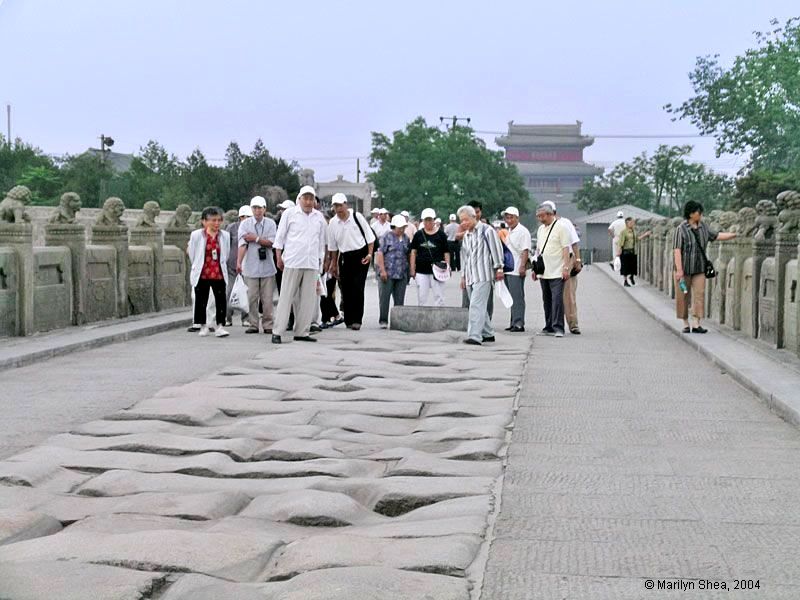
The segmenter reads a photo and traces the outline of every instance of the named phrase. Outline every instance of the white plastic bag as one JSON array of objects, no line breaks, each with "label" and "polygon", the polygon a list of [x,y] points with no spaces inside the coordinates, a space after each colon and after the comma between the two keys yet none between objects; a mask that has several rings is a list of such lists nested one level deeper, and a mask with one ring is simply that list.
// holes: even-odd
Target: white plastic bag
[{"label": "white plastic bag", "polygon": [[621,271],[621,260],[619,256],[614,257],[613,266],[613,270],[617,272]]},{"label": "white plastic bag", "polygon": [[232,309],[237,309],[245,313],[247,313],[249,309],[249,303],[248,299],[247,286],[244,281],[242,275],[237,275],[236,279],[233,286],[229,300],[229,304]]},{"label": "white plastic bag", "polygon": [[322,274],[318,277],[317,286],[317,294],[321,297],[327,297],[327,283],[329,276],[328,272],[324,274]]},{"label": "white plastic bag", "polygon": [[497,295],[502,303],[506,308],[510,308],[513,304],[513,299],[504,281],[499,281],[495,283],[495,290]]}]

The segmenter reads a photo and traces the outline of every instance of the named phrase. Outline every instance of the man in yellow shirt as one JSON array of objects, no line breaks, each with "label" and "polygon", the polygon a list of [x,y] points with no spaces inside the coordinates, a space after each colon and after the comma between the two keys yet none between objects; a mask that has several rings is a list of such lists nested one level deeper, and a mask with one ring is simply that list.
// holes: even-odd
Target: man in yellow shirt
[{"label": "man in yellow shirt", "polygon": [[570,257],[571,239],[567,228],[556,218],[554,209],[548,204],[543,204],[538,207],[536,215],[541,224],[537,233],[537,255],[543,257],[545,268],[544,273],[538,276],[534,272],[533,280],[539,279],[542,290],[543,302],[546,324],[541,334],[559,337],[564,337],[564,307],[563,303],[564,283],[569,278],[571,265]]}]

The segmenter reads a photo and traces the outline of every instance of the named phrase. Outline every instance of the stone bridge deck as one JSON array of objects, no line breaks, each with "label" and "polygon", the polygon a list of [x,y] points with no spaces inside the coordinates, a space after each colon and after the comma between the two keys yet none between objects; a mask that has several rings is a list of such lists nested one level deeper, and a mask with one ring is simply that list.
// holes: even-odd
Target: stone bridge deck
[{"label": "stone bridge deck", "polygon": [[[579,296],[583,335],[558,339],[501,333],[494,347],[465,348],[456,334],[406,334],[376,330],[374,314],[363,331],[326,330],[317,344],[267,345],[267,336],[244,336],[238,326],[229,340],[203,339],[176,331],[3,372],[3,411],[0,421],[0,540],[0,598],[106,598],[219,599],[445,599],[799,598],[800,580],[796,559],[800,545],[800,432],[774,415],[756,398],[651,319],[605,276],[593,269],[582,275]],[[745,592],[647,591],[647,579],[698,584],[702,581],[758,580],[759,588]],[[530,332],[541,327],[539,292],[528,283]],[[494,323],[502,329],[508,314],[500,309]],[[453,285],[447,295],[454,304],[459,292]]]}]

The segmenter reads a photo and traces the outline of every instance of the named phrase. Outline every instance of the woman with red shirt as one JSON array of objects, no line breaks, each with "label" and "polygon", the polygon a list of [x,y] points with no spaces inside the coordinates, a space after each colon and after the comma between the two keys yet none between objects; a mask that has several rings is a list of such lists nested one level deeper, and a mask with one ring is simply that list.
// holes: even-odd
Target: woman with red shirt
[{"label": "woman with red shirt", "polygon": [[202,228],[191,233],[188,249],[188,253],[192,263],[190,282],[195,291],[194,323],[202,325],[199,334],[204,337],[209,334],[206,318],[206,308],[210,291],[214,295],[216,310],[216,337],[225,337],[230,334],[223,328],[225,322],[227,305],[226,290],[228,274],[226,265],[230,248],[230,234],[220,228],[224,218],[221,209],[214,207],[207,207],[201,213]]}]

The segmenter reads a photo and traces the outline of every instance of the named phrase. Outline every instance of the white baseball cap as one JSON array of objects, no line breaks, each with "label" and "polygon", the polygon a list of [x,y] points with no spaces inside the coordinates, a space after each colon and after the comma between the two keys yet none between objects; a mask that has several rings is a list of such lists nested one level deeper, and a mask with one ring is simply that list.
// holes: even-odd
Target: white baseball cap
[{"label": "white baseball cap", "polygon": [[389,212],[388,210],[384,208],[380,208],[378,211],[379,214],[389,214]]},{"label": "white baseball cap", "polygon": [[251,199],[250,203],[250,207],[261,207],[266,208],[267,204],[265,199],[263,197],[259,196],[255,196]]},{"label": "white baseball cap", "polygon": [[458,220],[455,214],[450,214],[449,216],[449,220],[452,221]]},{"label": "white baseball cap", "polygon": [[380,209],[378,208],[372,208],[370,212],[372,213],[370,214],[376,214],[380,213]]},{"label": "white baseball cap", "polygon": [[332,198],[332,204],[346,204],[348,203],[346,195],[344,193],[338,192],[340,193],[335,193]]},{"label": "white baseball cap", "polygon": [[409,218],[410,214],[409,212],[404,210],[405,211],[401,211],[400,214],[401,215],[407,219]]},{"label": "white baseball cap", "polygon": [[243,205],[245,206],[241,206],[238,212],[239,217],[243,217],[244,216],[249,217],[253,216],[253,212],[250,206],[248,205]]},{"label": "white baseball cap", "polygon": [[544,205],[550,206],[553,210],[555,213],[557,210],[555,202],[548,200],[541,203]]},{"label": "white baseball cap", "polygon": [[618,211],[616,216],[619,218],[623,218],[624,216],[624,215],[623,211]]},{"label": "white baseball cap", "polygon": [[278,205],[279,208],[283,209],[287,209],[296,205],[293,201],[287,199]]},{"label": "white baseball cap", "polygon": [[390,225],[394,228],[403,227],[407,227],[407,222],[405,218],[401,215],[395,215],[391,220]]},{"label": "white baseball cap", "polygon": [[439,219],[438,217],[433,221],[437,224],[441,224],[442,221],[440,217]]},{"label": "white baseball cap", "polygon": [[509,207],[503,211],[503,215],[507,214],[519,217],[519,212],[517,208],[512,206]]},{"label": "white baseball cap", "polygon": [[436,215],[435,211],[431,208],[427,208],[422,211],[421,215],[421,219],[427,219],[425,218],[435,219]]},{"label": "white baseball cap", "polygon": [[316,193],[314,188],[311,186],[307,185],[302,187],[298,193],[297,198],[299,201],[299,198],[306,194],[310,194],[316,197]]}]

